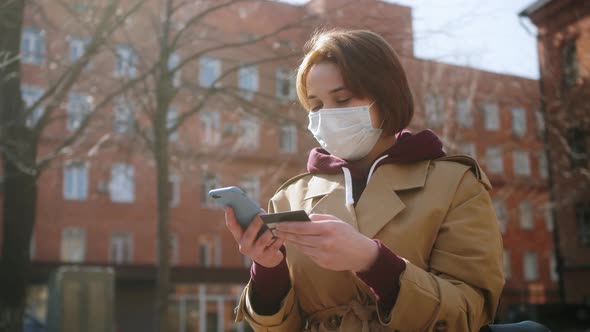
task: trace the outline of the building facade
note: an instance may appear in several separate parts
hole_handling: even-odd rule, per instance
[[[542,94],[542,107],[547,128],[546,137],[546,147],[549,152],[551,197],[557,227],[555,236],[556,252],[559,257],[558,264],[561,281],[562,299],[565,304],[584,304],[590,306],[590,238],[590,59],[590,3],[583,1],[536,1],[522,12],[520,16],[526,16],[537,26],[538,32],[537,40],[541,74],[540,87]]]
[[[227,102],[227,97],[213,97],[207,106],[186,120],[171,137],[170,211],[172,283],[170,321],[174,331],[244,330],[245,326],[232,323],[232,309],[248,276],[249,259],[242,257],[224,222],[223,211],[207,198],[207,190],[236,184],[263,207],[281,183],[305,170],[308,152],[316,144],[307,129],[307,114],[296,105],[293,72],[300,57],[281,56],[300,49],[318,27],[367,28],[382,34],[400,54],[416,99],[416,116],[409,129],[432,128],[442,139],[448,154],[468,154],[480,162],[495,188],[492,194],[505,245],[504,260],[507,281],[498,319],[510,320],[521,304],[557,302],[556,262],[552,244],[553,218],[547,184],[549,172],[544,146],[545,121],[541,113],[538,81],[420,59],[414,57],[411,8],[381,1],[313,0],[304,5],[265,1],[229,6],[212,12],[171,59],[176,64],[190,56],[190,48],[213,47],[217,42],[243,44],[197,55],[178,73],[179,92],[169,113],[171,123],[192,109],[205,93],[233,88],[240,94],[239,102]],[[143,111],[149,110],[139,93],[129,93],[113,100],[103,111],[87,138],[59,157],[39,180],[37,218],[31,249],[34,271],[30,300],[41,312],[46,294],[45,284],[49,271],[62,264],[113,265],[117,272],[117,324],[122,331],[150,330],[157,255],[156,193],[155,164],[144,146],[135,142],[146,120]],[[46,128],[49,137],[70,132],[80,125],[80,112],[96,106],[102,88],[141,75],[143,65],[155,51],[152,44],[143,43],[148,25],[139,16],[125,33],[114,34],[111,51],[99,54],[73,88],[60,110],[64,116]],[[59,58],[65,65],[83,55],[88,38],[64,12],[52,8],[45,17],[32,9],[28,11],[22,40],[23,100],[30,105],[50,86],[51,65]],[[208,9],[196,5],[174,17],[181,23]],[[276,54],[277,60],[257,63],[262,54]],[[53,14],[62,24],[57,27],[44,20]],[[295,24],[285,31],[276,16]],[[41,152],[50,151],[53,141],[42,142]],[[43,111],[41,106],[31,117],[33,124]],[[82,16],[89,8],[77,5]],[[272,38],[258,39],[270,33]]]

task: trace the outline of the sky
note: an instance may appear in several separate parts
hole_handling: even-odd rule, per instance
[[[388,0],[386,1],[412,7],[414,36],[414,50],[416,57],[478,68],[489,71],[516,75],[535,79],[539,78],[538,60],[536,45],[536,28],[527,18],[519,18],[517,14],[535,0],[494,0],[490,1],[474,0]],[[288,2],[300,4],[307,2],[306,0],[283,0]]]

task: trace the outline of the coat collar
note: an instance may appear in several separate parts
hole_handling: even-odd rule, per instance
[[[373,174],[359,201],[354,209],[346,208],[345,203],[344,174],[328,175],[316,175],[309,181],[307,191],[304,197],[305,200],[317,197],[322,197],[318,203],[313,207],[310,213],[330,213],[350,223],[366,236],[372,238],[392,219],[404,209],[405,205],[395,192],[424,187],[431,160],[427,160],[409,164],[388,164],[380,166]]]

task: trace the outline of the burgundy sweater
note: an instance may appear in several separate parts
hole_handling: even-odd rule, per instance
[[[374,240],[378,246],[378,256],[373,265],[366,272],[356,273],[357,277],[370,287],[377,298],[379,307],[387,313],[394,307],[399,290],[399,279],[406,266],[405,261],[395,254],[380,241]],[[290,289],[290,277],[285,257],[278,266],[271,268],[266,268],[254,262],[251,267],[252,303],[257,313],[264,315],[270,315],[278,312],[282,300]],[[431,130],[425,130],[415,134],[405,130],[397,135],[396,143],[379,157],[387,155],[375,168],[385,164],[400,163],[409,163],[438,158],[445,155],[440,139]],[[314,148],[310,153],[307,165],[308,171],[313,174],[340,174],[343,166],[350,170],[353,182],[353,199],[357,202],[366,186],[368,174],[346,161],[331,155],[325,150],[320,148]],[[286,258],[286,251],[284,246],[280,249]]]

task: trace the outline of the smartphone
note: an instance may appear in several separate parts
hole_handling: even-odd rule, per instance
[[[278,212],[279,213],[265,214],[261,215],[261,218],[266,225],[272,230],[271,231],[275,229],[277,223],[287,221],[295,221],[299,222],[310,221],[310,218],[304,210],[294,210],[296,211]]]
[[[237,222],[241,225],[244,230],[248,227],[254,218],[259,214],[264,213],[264,211],[259,207],[257,203],[248,198],[244,192],[240,188],[233,186],[229,187],[210,190],[208,195],[215,200],[219,204],[224,207],[231,207],[234,211]],[[268,228],[264,223],[261,229],[257,236],[257,238],[265,232]]]

